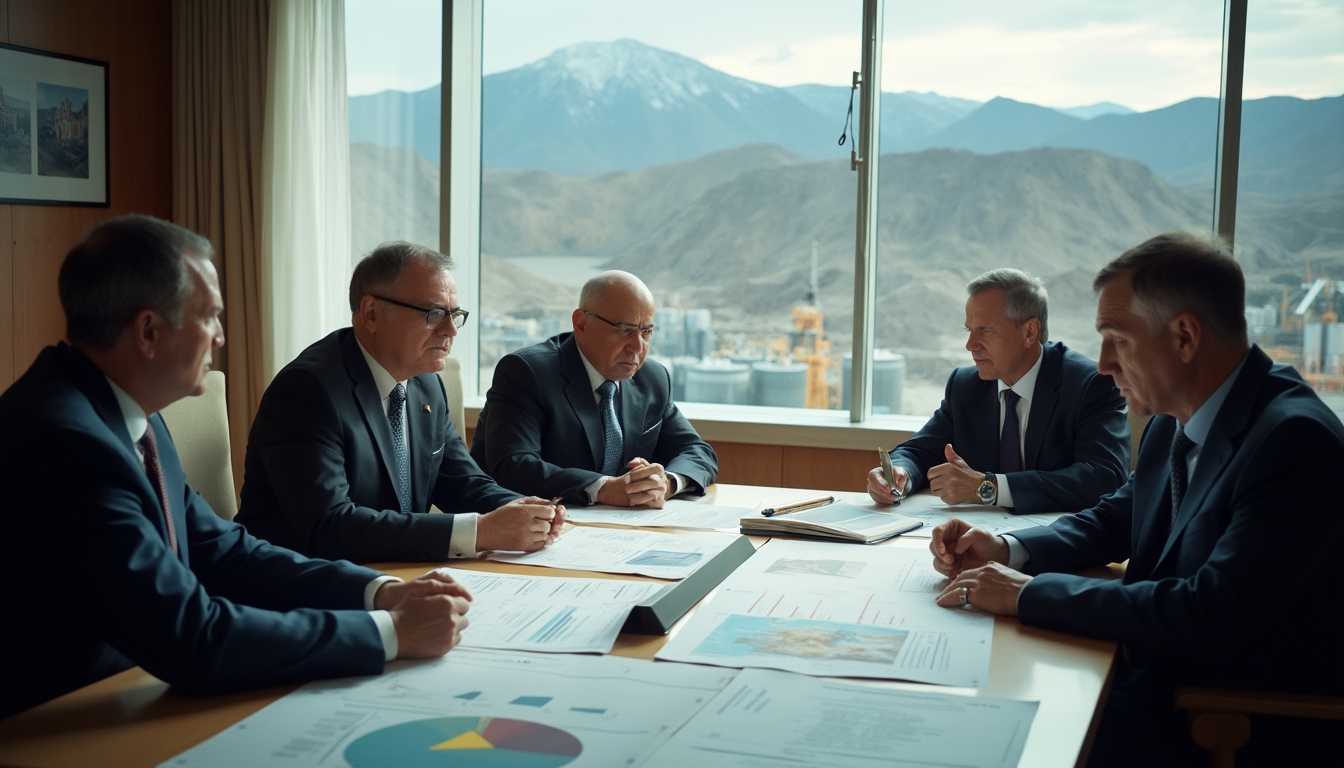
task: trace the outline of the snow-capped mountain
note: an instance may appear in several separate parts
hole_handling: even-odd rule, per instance
[[[576,175],[641,168],[652,164],[694,158],[715,151],[753,143],[772,143],[813,158],[844,156],[847,151],[837,146],[844,112],[829,117],[813,110],[785,90],[733,77],[687,57],[630,40],[568,46],[532,64],[484,78],[482,141],[485,164],[505,168],[535,168]]]

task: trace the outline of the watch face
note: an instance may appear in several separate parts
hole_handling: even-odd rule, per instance
[[[985,480],[978,488],[978,494],[982,502],[989,504],[995,498],[995,490],[993,484]]]

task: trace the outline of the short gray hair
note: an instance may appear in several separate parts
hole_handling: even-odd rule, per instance
[[[1158,235],[1131,249],[1107,264],[1097,275],[1092,286],[1097,293],[1119,276],[1130,273],[1133,296],[1133,310],[1146,320],[1150,336],[1159,336],[1172,318],[1189,311],[1202,321],[1214,337],[1228,343],[1245,345],[1247,341],[1244,276],[1226,240],[1211,232],[1176,231]]]
[[[595,303],[599,302],[609,289],[617,285],[625,285],[638,286],[652,300],[651,293],[643,282],[636,276],[627,272],[616,270],[610,270],[601,273],[589,279],[583,286],[580,293],[579,304],[579,309],[590,309]]]
[[[173,328],[182,328],[184,306],[195,290],[186,258],[210,259],[213,249],[208,239],[169,222],[148,216],[133,214],[110,219],[95,226],[70,251],[62,264],[58,278],[58,292],[67,323],[66,335],[70,343],[96,350],[110,349],[133,317],[142,310],[150,309],[167,319]]]
[[[428,247],[404,241],[390,241],[380,245],[358,262],[351,279],[349,293],[350,310],[357,313],[362,298],[366,295],[384,293],[396,284],[407,265],[417,258],[441,270],[449,270],[454,266],[450,257]]]
[[[1048,294],[1043,281],[1021,270],[1010,268],[1001,268],[982,273],[967,284],[967,295],[972,297],[989,290],[1002,290],[1004,294],[1003,310],[1006,317],[1015,324],[1020,325],[1033,318],[1038,319],[1040,326],[1040,342],[1048,342]]]

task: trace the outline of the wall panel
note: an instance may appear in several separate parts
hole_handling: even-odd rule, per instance
[[[878,458],[875,451],[866,451],[835,449],[818,449],[787,446],[783,448],[782,479],[781,485],[785,487],[808,488],[826,490],[865,491],[867,473],[876,465]]]
[[[719,459],[718,481],[724,483],[778,487],[782,484],[783,447],[779,446],[713,441],[711,445]]]
[[[63,256],[91,225],[113,216],[137,212],[170,219],[172,211],[171,14],[171,0],[0,0],[6,43],[109,62],[109,85],[111,208],[89,208],[54,206],[0,206],[0,239],[13,244],[8,252],[0,252],[0,270],[9,258],[11,303],[6,308],[4,279],[0,277],[0,321],[5,323],[9,343],[0,340],[0,388],[6,387],[27,368],[41,348],[64,337],[64,321],[56,290],[56,278]]]

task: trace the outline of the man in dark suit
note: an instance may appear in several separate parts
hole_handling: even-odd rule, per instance
[[[0,487],[4,491],[0,520],[0,624],[4,625],[0,670],[0,717],[7,716],[136,665],[186,691],[209,693],[329,677],[377,673],[393,657],[441,656],[459,640],[469,595],[449,579],[435,575],[409,584],[354,565],[309,559],[254,539],[239,526],[219,519],[187,483],[159,409],[182,397],[203,394],[212,350],[223,343],[220,296],[208,241],[167,222],[130,215],[100,224],[70,252],[60,271],[59,288],[70,343],[44,349],[26,373],[0,399]]]
[[[1048,343],[1047,294],[1041,281],[1019,270],[1004,268],[985,273],[969,283],[965,322],[975,367],[957,368],[949,378],[941,407],[917,434],[891,452],[896,484],[904,494],[927,486],[947,504],[973,503],[1005,507],[1018,514],[1042,511],[1076,511],[1088,507],[1123,483],[1129,469],[1130,435],[1122,399],[1109,376],[1099,374],[1091,360],[1057,342]],[[868,493],[879,503],[893,504],[898,497],[877,468],[868,475]]]
[[[574,331],[507,355],[499,363],[473,438],[472,454],[483,468],[504,485],[518,491],[582,503],[658,507],[677,494],[701,495],[717,475],[717,457],[672,402],[669,371],[656,362],[646,362],[655,306],[651,293],[635,275],[611,270],[595,277],[584,286],[572,320]]]
[[[1098,369],[1112,376],[1134,410],[1155,415],[1145,432],[1135,472],[1119,491],[1088,510],[1039,529],[997,537],[954,520],[934,530],[935,567],[954,579],[938,599],[941,605],[970,604],[997,614],[1018,615],[1024,623],[1123,643],[1125,649],[1094,747],[1094,765],[1164,765],[1194,759],[1184,718],[1173,709],[1172,692],[1179,684],[1344,695],[1344,656],[1338,651],[1344,620],[1322,591],[1344,545],[1344,512],[1337,481],[1344,459],[1344,427],[1292,368],[1275,364],[1246,338],[1243,275],[1224,244],[1211,237],[1177,233],[1158,236],[1119,257],[1099,273],[1097,327],[1104,340]],[[1308,747],[1309,738],[1276,744],[1272,736],[1286,725],[1270,722],[1252,727],[1250,750]],[[1129,560],[1123,582],[1068,575],[1080,569]],[[1270,764],[1321,764],[1280,751]],[[1340,729],[1335,725],[1332,750],[1337,759]]]
[[[476,556],[479,550],[536,550],[552,542],[563,522],[563,510],[540,498],[525,498],[498,485],[475,464],[450,419],[444,386],[437,375],[468,312],[459,308],[450,259],[430,248],[394,241],[378,247],[356,267],[349,290],[353,327],[339,330],[314,343],[277,374],[265,392],[249,436],[238,520],[258,537],[312,556],[348,559],[357,562],[442,560]],[[432,503],[447,514],[428,514]]]

